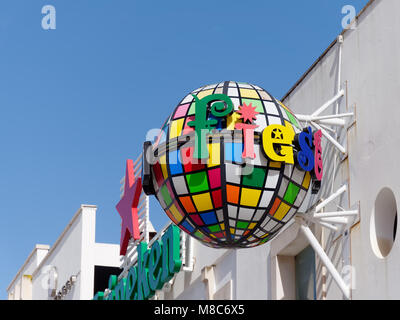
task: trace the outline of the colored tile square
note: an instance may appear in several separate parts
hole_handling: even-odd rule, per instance
[[[187,174],[186,177],[188,186],[191,193],[203,192],[208,190],[209,188],[207,179],[207,175],[205,171],[203,171],[198,173],[192,174]]]
[[[154,164],[153,167],[154,176],[158,186],[159,186],[160,188],[164,181],[164,179],[161,168],[160,164],[158,162]]]
[[[297,120],[296,119],[289,111],[285,110],[288,117],[291,123],[296,127],[301,130],[300,126],[299,125]]]
[[[270,167],[273,168],[280,169],[282,165],[282,163],[280,162],[275,162],[271,161],[269,164]]]
[[[236,227],[236,228],[243,229],[248,229],[246,228],[250,225],[249,224],[248,222],[238,221],[237,220]]]
[[[168,217],[176,224],[180,223],[175,219],[175,218],[173,214],[167,209],[165,211]]]
[[[187,197],[180,197],[179,199],[180,201],[187,213],[195,213],[196,211],[196,210],[190,196],[185,196]]]
[[[166,185],[163,185],[160,190],[162,196],[167,206],[168,206],[172,203],[172,199],[170,195],[169,191]]]
[[[185,173],[186,172],[190,172],[197,171],[205,169],[206,166],[203,164],[201,164],[201,161],[193,158],[194,147],[187,147],[185,148],[181,148],[180,150]]]
[[[272,100],[272,98],[268,93],[263,90],[258,90],[258,92],[260,96],[263,100]]]
[[[164,180],[168,178],[168,172],[166,162],[166,155],[162,155],[160,158],[160,163]]]
[[[179,211],[173,203],[172,205],[169,209],[170,211],[173,215],[178,223],[183,220],[183,217]]]
[[[204,211],[208,211],[213,209],[212,201],[211,200],[210,193],[202,193],[204,194],[195,195],[193,196],[193,200],[196,207],[199,212]]]
[[[185,228],[191,233],[194,231],[194,227],[192,227],[187,221],[183,221],[185,222],[182,222],[181,226],[183,226]]]
[[[254,167],[252,173],[248,175],[244,175],[242,181],[243,185],[252,187],[263,188],[264,184],[265,174],[266,176],[266,170],[262,168],[260,168]]]
[[[174,119],[180,118],[186,116],[186,114],[189,108],[190,104],[186,104],[184,105],[180,105],[177,109],[174,116]]]
[[[228,214],[229,218],[236,219],[231,221],[235,221],[237,218],[238,207],[230,205],[228,205]],[[232,224],[235,225],[235,223]]]
[[[274,189],[275,189],[279,180],[280,174],[280,172],[276,170],[269,170],[268,173],[267,180],[266,178],[265,188]]]
[[[240,94],[242,98],[247,98],[258,99],[260,98],[256,90],[250,89],[245,89],[241,88],[240,90]]]
[[[208,167],[210,167],[219,166],[220,164],[221,159],[220,158],[220,143],[209,143],[208,146],[209,156],[208,163]]]
[[[184,176],[178,176],[176,177],[172,177],[172,181],[176,191],[178,195],[184,195],[189,193],[187,188]]]
[[[188,115],[194,115],[195,113],[196,104],[195,101],[193,101],[190,106],[188,113]]]
[[[274,215],[279,206],[281,202],[282,201],[278,198],[277,197],[274,201],[273,205],[270,210],[269,214],[272,216]]]
[[[251,189],[246,188],[242,188],[240,204],[243,205],[251,207],[256,207],[258,203],[261,194],[261,190]]]
[[[269,207],[271,200],[274,194],[274,191],[263,191],[263,194],[259,204],[259,207],[265,208]]]
[[[207,96],[212,95],[214,90],[215,89],[208,89],[210,90],[205,90],[198,93],[197,96],[199,99],[200,100]]]
[[[221,231],[221,229],[219,225],[214,225],[216,226],[212,226],[208,227],[209,231],[214,233],[217,232]]]
[[[184,121],[186,119],[182,118],[177,120],[172,121],[170,128],[169,137],[169,139],[172,139],[181,135],[183,127]]]
[[[185,121],[185,123],[182,134],[184,135],[189,134],[189,133],[194,131],[195,129],[192,127],[188,126],[188,123],[195,120],[195,117],[193,116],[188,116]]]
[[[196,214],[194,215],[190,215],[190,217],[196,225],[201,226],[205,225],[204,224],[204,222],[202,221],[200,216]]]
[[[268,119],[268,125],[282,125],[282,121],[280,117],[276,116],[269,116],[267,117]]]
[[[293,204],[299,192],[300,188],[291,182],[290,182],[287,188],[286,192],[284,196],[284,200],[289,203],[292,204]]]
[[[223,203],[222,202],[222,198],[221,189],[213,191],[212,192],[212,197],[215,208],[219,208],[222,207]]]
[[[263,102],[265,110],[267,114],[272,115],[278,116],[280,115],[276,105],[274,102],[263,101],[265,102]]]
[[[206,212],[208,213],[204,213],[200,214],[201,217],[204,222],[208,225],[217,224],[218,222],[215,212]]]
[[[291,207],[288,205],[282,202],[275,214],[274,217],[274,218],[278,220],[282,220],[288,212],[289,211]]]
[[[260,112],[258,113],[263,114],[265,113],[262,101],[261,100],[247,99],[242,99],[242,103],[246,103],[246,105],[252,105],[252,107],[256,107],[255,111]],[[257,115],[258,118],[261,115]]]
[[[238,204],[239,202],[239,194],[240,188],[236,186],[230,185],[229,184],[226,186],[227,192],[227,201],[230,203]]]
[[[169,154],[169,166],[171,174],[172,175],[177,175],[183,173],[183,169],[181,161],[179,154],[179,152],[175,150],[176,151],[170,151]]]
[[[242,157],[243,149],[244,147],[242,143],[225,143],[225,158],[228,162],[229,161],[237,163],[242,163],[243,161]]]
[[[226,180],[228,183],[239,184],[240,184],[241,180],[241,166],[234,164],[226,163],[225,167],[226,169]]]
[[[221,187],[221,170],[220,168],[216,168],[208,171],[208,176],[210,183],[210,185],[211,189],[215,189]]]
[[[302,186],[306,189],[308,189],[310,184],[311,176],[309,172],[306,172],[303,182]]]

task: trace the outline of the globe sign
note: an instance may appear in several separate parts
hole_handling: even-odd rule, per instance
[[[322,168],[320,144],[320,132],[312,133],[311,128],[303,130],[295,116],[289,109],[263,89],[255,85],[228,81],[217,84],[204,86],[188,94],[178,105],[163,126],[158,136],[150,147],[153,156],[148,174],[143,179],[143,188],[147,194],[155,194],[160,204],[168,216],[180,229],[208,246],[216,248],[243,248],[259,246],[271,240],[287,222],[292,219],[301,205],[311,185],[322,178]],[[149,153],[145,146],[145,154]]]

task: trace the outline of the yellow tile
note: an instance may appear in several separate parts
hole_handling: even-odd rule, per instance
[[[269,236],[268,232],[267,234],[264,235],[260,238],[265,238]]]
[[[282,220],[286,215],[290,209],[290,206],[282,202],[275,214],[274,217],[274,218],[278,220]]]
[[[213,208],[213,207],[210,195],[209,193],[204,193],[202,194],[201,194],[193,196],[193,200],[198,211],[205,211],[212,210]]]
[[[197,96],[200,100],[207,96],[212,95],[214,90],[212,89],[209,90],[201,91]]]
[[[220,166],[220,143],[210,143],[212,144],[208,144],[209,157],[208,162],[208,167]]]
[[[221,230],[224,231],[225,229],[225,224],[220,224]]]
[[[241,199],[240,204],[243,205],[252,207],[256,207],[261,194],[261,190],[250,189],[246,188],[242,188]]]
[[[231,234],[235,234],[235,229],[234,228],[230,228],[230,232]]]
[[[172,139],[181,135],[182,130],[185,118],[181,118],[183,119],[175,120],[173,121],[170,128],[169,139]]]
[[[309,172],[306,172],[303,182],[302,186],[307,189],[309,188],[311,176]]]
[[[272,160],[269,164],[270,167],[275,168],[281,168],[282,163],[280,162],[272,162]]]
[[[168,178],[168,174],[166,162],[166,155],[164,155],[160,157],[160,162],[163,175],[164,179],[167,179]]]
[[[171,212],[178,222],[179,223],[183,218],[182,216],[174,204],[169,208],[170,212]]]
[[[249,89],[240,89],[240,93],[242,98],[246,98],[261,99],[256,91],[257,90]]]
[[[248,229],[252,229],[258,224],[256,223],[251,223],[248,228]]]

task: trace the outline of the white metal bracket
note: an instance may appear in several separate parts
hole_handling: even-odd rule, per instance
[[[345,127],[346,123],[344,119],[353,117],[355,113],[339,113],[339,100],[345,95],[345,91],[342,87],[341,79],[341,75],[343,36],[339,36],[337,43],[339,44],[337,84],[337,92],[334,97],[326,102],[311,115],[296,114],[296,116],[300,122],[309,124],[316,129],[321,131],[324,137],[337,149],[344,155],[346,154],[347,150],[337,139],[337,127]],[[332,104],[336,104],[335,113],[328,115],[322,115],[322,113],[328,109]],[[330,133],[334,133],[334,137],[330,134]]]
[[[312,223],[336,232],[347,230],[352,223],[359,215],[359,209],[355,210],[345,210],[333,212],[323,212],[324,208],[347,191],[347,185],[344,185],[320,203],[314,209],[307,213],[298,213],[296,216],[296,220],[300,225],[300,229],[309,242],[312,247],[323,263],[343,293],[346,299],[350,299],[351,293],[351,284],[347,284],[335,267],[322,246],[312,232],[308,225]]]

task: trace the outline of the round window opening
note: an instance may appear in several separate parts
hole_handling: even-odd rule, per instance
[[[388,256],[392,248],[396,238],[397,228],[397,205],[395,197],[392,191],[388,188],[384,188],[377,196],[371,218],[370,229],[371,242],[372,248],[377,257],[384,258]]]

